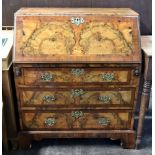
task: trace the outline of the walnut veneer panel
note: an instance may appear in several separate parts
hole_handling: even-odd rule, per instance
[[[14,62],[25,62],[29,61],[33,63],[34,62],[50,61],[57,62],[96,62],[109,61],[109,55],[112,61],[140,62],[140,51],[138,39],[139,37],[138,22],[138,18],[137,14],[132,14],[131,10],[129,11],[131,14],[127,16],[112,16],[116,10],[111,11],[109,14],[103,13],[109,10],[100,9],[100,10],[91,9],[87,12],[81,12],[78,8],[73,15],[72,12],[64,13],[62,9],[55,10],[49,9],[47,15],[46,11],[39,14],[32,11],[30,14],[23,13],[19,11],[19,13],[15,14],[16,31],[15,44],[15,56]],[[102,10],[103,10],[99,16],[98,12]],[[121,12],[117,14],[123,14]]]
[[[85,9],[41,8],[24,8],[15,13],[15,31],[14,54],[14,70],[20,125],[20,145],[30,144],[31,139],[37,139],[55,137],[90,137],[90,131],[94,137],[100,137],[121,139],[123,143],[124,148],[134,148],[135,144],[135,132],[133,128],[134,124],[134,112],[136,105],[141,68],[141,57],[139,40],[139,21],[138,14],[130,9]]]
[[[36,85],[47,84],[47,85],[54,82],[72,83],[73,82],[86,82],[90,83],[95,82],[102,82],[110,84],[114,84],[125,83],[125,84],[130,83],[131,75],[131,70],[127,68],[118,68],[120,69],[112,68],[68,68],[27,68],[23,70],[23,84],[30,85]]]
[[[125,129],[130,128],[130,124],[131,118],[130,113],[126,112],[104,112],[92,113],[88,112],[78,111],[60,112],[62,111],[56,112],[49,112],[35,111],[33,112],[23,112],[23,125],[24,129],[35,130],[61,130],[86,129]]]
[[[109,90],[106,89],[104,90],[98,88],[90,90],[88,89],[73,89],[69,88],[71,89],[64,89],[56,90],[52,89],[46,90],[43,89],[39,91],[40,90],[33,91],[30,89],[25,90],[21,90],[21,105],[22,107],[26,107],[43,106],[41,107],[50,106],[57,106],[61,108],[67,108],[72,107],[70,108],[83,107],[88,107],[95,106],[95,108],[99,106],[100,107],[125,107],[127,106],[132,107],[133,105],[135,89],[122,88],[118,88],[114,90],[113,89]]]

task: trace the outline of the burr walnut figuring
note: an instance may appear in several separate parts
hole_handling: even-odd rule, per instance
[[[134,114],[139,84],[141,65],[141,57],[139,40],[139,23],[138,14],[132,10],[123,8],[117,9],[81,8],[23,8],[15,13],[15,32],[14,55],[14,73],[17,93],[20,128],[19,140],[21,147],[28,146],[32,139],[53,138],[93,138],[97,137],[104,138],[120,139],[124,148],[135,148],[135,132],[133,128],[134,120]]]

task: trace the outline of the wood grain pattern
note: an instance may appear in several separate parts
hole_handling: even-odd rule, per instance
[[[48,15],[54,14],[58,14],[60,13],[69,15],[68,14],[74,15],[75,14],[88,14],[92,15],[93,14],[102,15],[102,14],[106,15],[123,16],[136,16],[139,14],[133,10],[129,8],[51,8],[53,7],[49,8],[24,8],[24,7],[20,9],[15,13],[18,15],[30,15],[34,14],[36,15],[40,14],[38,15],[50,14]]]
[[[141,60],[139,40],[138,14],[129,9],[56,9],[48,9],[32,8],[30,9],[22,9],[15,14],[16,34],[14,53],[14,71],[18,104],[20,127],[19,143],[20,141],[22,146],[28,146],[33,139],[39,140],[46,137],[51,138],[72,137],[70,138],[85,137],[100,137],[121,139],[124,148],[134,148],[135,144],[135,133],[133,128],[134,122],[134,112],[136,105],[141,68]]]
[[[81,129],[79,130],[86,129],[128,129],[130,126],[130,117],[129,113],[124,113],[126,112],[120,113],[113,112],[99,113],[91,113],[85,112],[80,111],[81,112],[82,112],[82,115],[75,117],[74,118],[72,112],[80,112],[78,111],[62,112],[55,112],[57,113],[49,112],[43,112],[37,111],[35,112],[24,112],[23,115],[23,125],[24,129],[35,130],[66,130]],[[53,124],[48,124],[45,122],[49,119],[54,119],[54,120]]]
[[[75,89],[69,88],[71,89],[53,90],[55,89],[45,90],[43,89],[39,91],[33,91],[30,89],[25,90],[20,93],[21,95],[21,106],[27,107],[42,106],[57,106],[62,108],[63,107],[84,107],[89,107],[93,106],[98,107],[108,107],[106,106],[115,107],[127,107],[125,106],[133,107],[134,91],[133,89],[127,89],[119,88],[122,90],[116,90],[116,91],[112,89],[110,90],[105,89],[105,90],[98,89],[94,90],[84,89]],[[82,90],[82,94],[73,94],[73,91],[79,92],[77,91]]]
[[[22,38],[23,42],[21,42],[21,46],[19,47],[22,52],[24,56],[29,56],[40,55],[38,56],[47,55],[62,54],[66,55],[71,54],[77,55],[80,54],[121,54],[119,55],[125,54],[129,55],[133,52],[132,37],[132,23],[128,22],[119,22],[115,24],[110,22],[106,24],[106,21],[97,21],[97,19],[89,24],[90,21],[86,21],[88,17],[85,17],[86,24],[84,23],[78,27],[70,22],[70,16],[67,20],[65,16],[62,16],[61,19],[54,17],[46,22],[42,24],[40,21],[43,22],[41,18],[37,19],[30,17],[23,19],[19,19],[23,22],[22,24],[23,26],[21,30],[17,30],[18,33],[22,33]],[[20,51],[17,48],[16,51]],[[60,21],[63,19],[65,21]],[[53,18],[55,18],[54,22]]]
[[[49,85],[49,83],[58,82],[68,83],[77,82],[77,83],[82,82],[82,83],[85,82],[92,83],[92,82],[109,83],[113,84],[114,83],[129,83],[131,78],[131,74],[128,68],[124,69],[123,67],[121,71],[121,69],[111,68],[104,69],[102,67],[101,69],[97,68],[92,69],[90,68],[67,68],[69,69],[63,68],[38,68],[27,68],[23,70],[23,77],[24,83],[22,84],[31,85],[40,85],[44,83],[45,84]],[[42,78],[44,76],[50,76],[51,78],[46,80]]]
[[[25,61],[42,61],[47,60],[68,62],[70,58],[70,62],[79,61],[83,62],[88,60],[95,62],[97,59],[100,63],[102,61],[106,61],[110,55],[112,61],[115,61],[115,57],[117,57],[117,60],[122,61],[122,60],[139,62],[140,49],[138,39],[139,31],[137,27],[138,15],[131,10],[120,10],[120,12],[114,9],[109,10],[107,9],[89,9],[88,12],[77,9],[68,11],[64,9],[47,9],[46,11],[42,11],[38,8],[39,9],[24,9],[16,13],[16,41],[14,61],[18,62],[22,60]],[[126,16],[125,12],[130,13],[130,17]],[[103,10],[99,17],[97,14],[102,10]],[[116,16],[112,17],[115,12],[117,12]],[[31,15],[26,12],[32,11]],[[37,14],[40,10],[41,14]],[[123,14],[124,13],[123,17],[119,17]],[[79,22],[82,20],[82,23]]]

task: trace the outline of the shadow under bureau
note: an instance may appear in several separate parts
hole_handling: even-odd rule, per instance
[[[141,67],[141,58],[139,32],[139,21],[138,14],[132,10],[123,8],[117,9],[81,8],[23,8],[15,13],[15,24],[14,61],[14,72],[18,105],[20,127],[19,138],[19,143],[21,147],[29,146],[32,140],[40,140],[44,138],[103,138],[120,139],[124,148],[135,148],[134,114],[139,86]]]

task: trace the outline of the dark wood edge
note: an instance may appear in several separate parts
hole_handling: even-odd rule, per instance
[[[83,68],[87,70],[85,71],[129,71],[133,68],[125,67],[118,67],[120,68],[114,67],[104,67],[106,68],[102,67],[92,67],[82,66],[84,67],[77,66],[79,67],[73,66],[68,67],[70,66],[66,67],[57,67],[51,68],[53,67],[49,68],[51,67],[38,67],[40,68],[34,67],[23,67],[22,66],[23,70],[38,71],[55,71],[68,70],[74,68]]]
[[[91,62],[80,62],[82,63],[76,62],[77,63],[73,62],[52,62],[51,64],[51,60],[50,62],[34,62],[36,63],[30,62],[24,62],[16,63],[18,62],[13,62],[13,66],[16,67],[20,66],[20,67],[24,68],[31,67],[38,67],[36,68],[45,67],[49,68],[54,67],[63,67],[67,68],[74,67],[89,67],[94,68],[94,67],[96,68],[101,67],[105,67],[110,65],[114,65],[115,66],[112,66],[116,68],[121,66],[122,65],[124,66],[121,68],[125,67],[129,67],[133,68],[134,66],[138,66],[143,63],[141,62],[133,62],[133,61],[129,63],[130,62],[117,62],[119,61],[115,62],[95,62],[97,63]]]
[[[31,86],[29,87],[33,86],[31,85],[40,87],[42,86],[46,86],[50,87],[48,86],[54,86],[52,87],[56,86],[58,87],[63,86],[67,86],[72,85],[77,86],[81,85],[84,86],[82,85],[93,86],[97,86],[95,85],[102,86],[102,88],[105,84],[106,86],[111,85],[128,85],[130,84],[130,80],[129,82],[38,82],[35,84],[29,84],[17,85],[20,87],[25,87],[23,86],[27,87]]]
[[[80,86],[76,86],[64,87],[60,86],[62,87],[46,87],[30,86],[22,86],[17,88],[21,91],[27,90],[31,91],[33,90],[35,91],[36,90],[37,92],[39,88],[40,89],[42,88],[42,90],[43,91],[50,90],[48,91],[52,90],[56,90],[60,91],[58,90],[64,91],[74,89],[78,88],[76,89],[80,89],[79,88],[89,91],[119,91],[132,90],[132,91],[136,89],[135,87],[113,87],[115,88],[111,87],[89,87],[89,88],[82,85]],[[41,90],[40,90],[39,90],[40,92]]]
[[[112,110],[131,110],[135,111],[135,108],[134,108],[130,105],[120,107],[120,105],[112,106],[102,106],[98,105],[94,106],[88,106],[90,107],[86,106],[73,106],[75,107],[71,106],[73,107],[69,106],[68,107],[64,106],[55,106],[57,105],[51,106],[26,106],[24,105],[19,109],[24,110],[58,110],[58,108],[61,108],[61,110],[67,110],[65,109],[75,110],[79,110],[83,109],[92,110],[96,109],[97,110],[109,110],[107,109]]]
[[[104,113],[114,112],[121,113],[132,113],[135,111],[132,109],[128,110],[130,109],[112,109],[114,110],[108,109],[87,109],[79,108],[79,110],[80,110],[87,113],[97,113],[95,112],[99,113],[97,112]],[[71,109],[66,109],[68,108],[64,109],[59,109],[61,110],[57,109],[53,109],[45,110],[41,109],[35,110],[26,110],[28,109],[20,110],[18,111],[22,112],[32,112],[32,113],[37,111],[38,112],[44,113],[55,112],[55,113],[60,112],[64,112],[69,113],[73,110]]]
[[[59,131],[57,132],[61,131],[59,132],[64,131],[64,132],[67,131],[81,131],[81,129],[79,128],[72,129],[66,128],[61,127],[63,128],[49,128],[51,127],[47,128],[27,128],[27,127],[23,125],[23,131],[27,132],[32,131],[39,131],[37,132],[42,131],[49,131],[53,132],[54,131]],[[130,128],[130,124],[131,120],[128,120],[129,123],[127,127],[126,125],[124,128],[123,124],[121,128],[117,127],[113,128],[108,126],[106,127],[100,128],[101,131],[101,129],[106,130],[128,130]],[[87,132],[88,130],[92,130],[97,131],[100,129],[96,127],[97,128],[93,127],[95,128],[82,128],[83,131]]]

